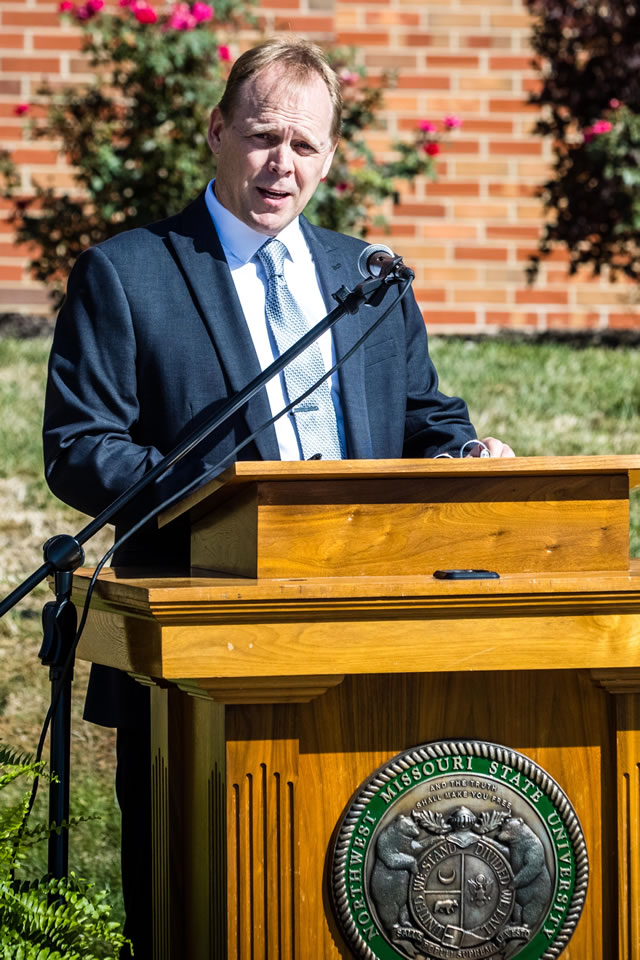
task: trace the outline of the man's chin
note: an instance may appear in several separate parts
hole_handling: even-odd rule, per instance
[[[293,221],[298,214],[298,210],[279,210],[281,211],[255,212],[252,213],[250,225],[254,230],[267,236],[274,236],[280,232]]]

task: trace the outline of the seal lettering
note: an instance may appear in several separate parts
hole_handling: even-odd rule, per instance
[[[406,750],[373,774],[361,788],[339,827],[333,850],[332,893],[337,920],[355,955],[372,960],[482,960],[515,958],[527,947],[529,959],[559,957],[574,929],[586,895],[588,864],[584,839],[575,811],[559,786],[530,759],[506,747],[479,741],[441,741]]]

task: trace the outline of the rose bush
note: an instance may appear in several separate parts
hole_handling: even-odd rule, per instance
[[[605,266],[613,280],[620,275],[640,280],[640,205],[637,194],[640,183],[640,7],[625,0],[610,0],[604,5],[594,0],[575,3],[568,0],[525,0],[535,17],[532,40],[541,77],[540,89],[531,99],[541,107],[541,116],[535,127],[537,134],[551,139],[553,154],[552,174],[540,189],[548,219],[539,243],[539,254],[531,259],[529,273],[532,280],[537,273],[541,259],[557,247],[568,250],[570,274],[587,264],[597,275]]]
[[[79,26],[83,34],[83,51],[96,78],[91,83],[58,89],[44,86],[35,100],[46,109],[30,120],[28,103],[15,108],[26,117],[31,138],[57,141],[72,168],[75,189],[62,191],[35,181],[31,193],[22,195],[19,173],[5,153],[2,163],[5,196],[12,198],[17,239],[35,250],[30,266],[35,277],[47,285],[58,302],[69,270],[81,250],[123,230],[163,218],[191,201],[214,173],[214,161],[206,141],[208,114],[220,97],[229,69],[230,49],[221,39],[250,14],[244,0],[180,1],[160,11],[145,0],[120,0],[120,6],[109,13],[102,0],[61,0],[61,15]],[[410,140],[393,142],[391,159],[375,157],[367,145],[366,131],[378,123],[385,81],[372,83],[344,51],[331,53],[331,61],[341,80],[345,102],[343,137],[331,170],[306,212],[315,223],[342,231],[365,235],[372,223],[384,224],[384,208],[398,199],[398,180],[413,181],[418,175],[434,176],[440,136],[434,124],[422,124]],[[441,128],[447,132],[461,125],[457,117],[445,117]]]

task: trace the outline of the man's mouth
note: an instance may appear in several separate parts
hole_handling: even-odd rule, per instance
[[[286,198],[290,195],[288,192],[269,189],[258,187],[258,189],[262,196],[268,199],[273,200],[282,200]]]

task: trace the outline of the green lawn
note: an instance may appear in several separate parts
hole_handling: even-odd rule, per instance
[[[431,351],[440,375],[442,390],[461,394],[468,402],[472,419],[480,436],[493,435],[508,441],[520,456],[640,454],[640,353],[632,348],[589,347],[582,349],[564,345],[495,341],[480,342],[447,338],[431,338]],[[630,553],[640,557],[640,487],[631,495]]]
[[[42,562],[42,544],[53,532],[75,533],[83,524],[83,516],[56,501],[47,489],[42,476],[41,423],[49,339],[18,340],[0,339],[0,556],[0,594],[4,596]],[[72,753],[73,775],[71,813],[77,817],[98,816],[99,820],[80,824],[70,833],[70,866],[76,873],[113,890],[115,916],[121,918],[119,863],[119,816],[113,785],[115,740],[113,732],[84,723],[81,718],[83,697],[88,675],[88,665],[79,661],[75,671]],[[40,618],[42,606],[52,595],[44,583],[0,621],[0,739],[24,751],[35,752],[41,723],[49,703],[48,670],[39,663],[38,652],[41,643]],[[47,844],[38,846],[31,864],[32,870],[46,869]],[[43,783],[38,798],[37,819],[47,820],[47,786]],[[87,563],[97,562],[102,552],[97,544],[87,550]],[[106,530],[100,542],[105,550],[111,538]]]
[[[568,346],[433,338],[430,344],[444,390],[465,396],[480,435],[493,434],[509,441],[519,455],[628,454],[640,452],[640,356],[634,349],[572,348]],[[84,518],[56,502],[43,484],[40,445],[40,422],[49,343],[45,340],[14,341],[0,339],[0,414],[3,427],[0,437],[0,590],[3,596],[41,562],[41,543],[54,532],[76,532]],[[71,835],[71,865],[76,872],[118,891],[118,817],[113,791],[113,733],[82,723],[80,716],[88,666],[77,664],[74,716],[72,814],[100,814],[100,822],[81,825]],[[39,663],[39,611],[49,592],[43,585],[0,623],[0,738],[23,750],[33,750],[48,698],[47,672]],[[640,500],[634,495],[632,510],[632,555],[640,556]],[[87,564],[96,563],[107,542],[107,533],[98,544],[88,547]]]

